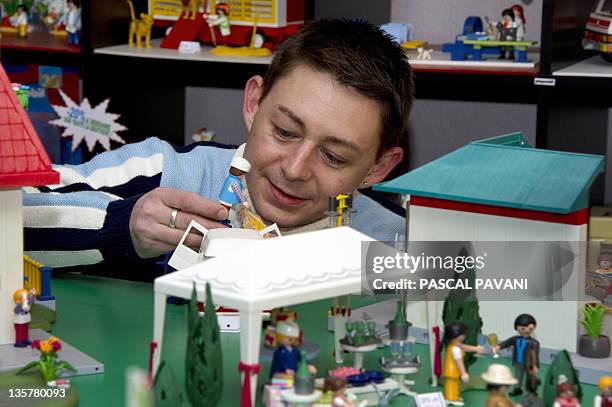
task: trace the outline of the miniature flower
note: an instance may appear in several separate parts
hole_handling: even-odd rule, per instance
[[[61,350],[61,342],[57,341],[51,343],[53,350],[57,352],[57,351]]]
[[[56,342],[59,342],[59,339],[56,337],[52,336],[48,338],[47,341],[52,344]]]
[[[32,340],[31,347],[35,349],[40,349],[40,342],[42,341],[38,340],[34,340],[33,342]]]
[[[43,341],[41,342],[40,343],[40,349],[41,353],[47,354],[52,352],[53,350],[53,346],[47,341]]]

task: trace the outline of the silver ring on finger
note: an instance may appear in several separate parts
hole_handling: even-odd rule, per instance
[[[179,209],[173,209],[171,213],[169,224],[169,227],[173,229],[177,228],[176,227],[176,221],[178,213],[181,210]]]

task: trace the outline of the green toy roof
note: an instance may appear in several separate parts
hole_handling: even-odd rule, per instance
[[[514,133],[473,142],[448,154],[392,180],[375,185],[374,190],[480,204],[558,213],[569,213],[589,206],[589,189],[596,176],[604,170],[604,156],[537,149],[533,148],[522,133]]]

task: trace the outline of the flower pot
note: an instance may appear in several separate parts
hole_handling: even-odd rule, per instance
[[[607,358],[610,354],[611,347],[610,340],[606,335],[602,335],[595,339],[587,335],[582,335],[579,340],[578,347],[578,353],[584,357],[593,358]]]

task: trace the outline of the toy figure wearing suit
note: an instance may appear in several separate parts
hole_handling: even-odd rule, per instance
[[[496,345],[494,349],[496,353],[501,349],[509,347],[513,347],[512,359],[515,370],[515,375],[518,382],[510,395],[519,395],[523,393],[521,389],[525,373],[537,375],[539,368],[539,342],[531,336],[537,325],[535,318],[529,314],[521,314],[515,319],[514,328],[519,334],[512,337]],[[534,354],[534,358],[528,358],[527,355],[531,350]],[[528,365],[526,363],[528,359],[534,361]]]

